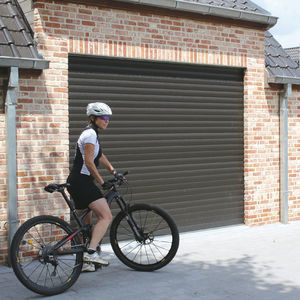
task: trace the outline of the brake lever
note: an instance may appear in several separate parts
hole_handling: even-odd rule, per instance
[[[128,181],[125,176],[130,172],[127,171],[125,172],[123,173],[125,174],[119,173],[115,174],[115,176],[114,181],[119,184],[119,186],[123,184],[124,182],[127,183]]]

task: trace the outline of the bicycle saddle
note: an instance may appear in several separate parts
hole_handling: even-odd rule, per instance
[[[71,185],[68,183],[64,183],[66,184],[50,184],[46,186],[45,186],[44,190],[50,193],[54,193],[53,192],[69,186]]]

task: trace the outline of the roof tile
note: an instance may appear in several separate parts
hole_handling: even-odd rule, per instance
[[[0,48],[0,56],[10,56],[8,57],[14,56],[12,52],[11,47],[7,45],[1,45]]]
[[[11,14],[8,8],[8,5],[1,3],[0,6],[0,15],[3,16],[7,16],[7,17],[11,16]]]
[[[291,77],[300,78],[300,70],[297,63],[291,58],[269,31],[265,32],[265,46],[266,68],[270,76],[274,76]]]
[[[36,45],[32,35],[30,34],[31,30],[29,26],[23,18],[23,14],[20,10],[20,7],[16,4],[15,0],[0,0],[0,56],[8,56],[10,57],[21,58],[42,59],[41,55],[38,53]]]
[[[299,64],[300,60],[300,47],[291,47],[293,48],[288,48],[284,49],[286,52],[287,53],[291,56],[291,58]]]

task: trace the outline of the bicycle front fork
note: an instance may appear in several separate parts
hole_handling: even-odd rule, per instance
[[[139,228],[134,219],[128,212],[125,217],[127,221],[134,234],[137,241],[139,242],[143,242],[145,239],[142,231],[141,228]]]

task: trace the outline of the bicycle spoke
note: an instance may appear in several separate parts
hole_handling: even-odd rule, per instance
[[[134,235],[130,234],[131,235],[127,234],[123,234],[122,233],[121,238],[120,240],[124,240],[125,238],[126,236],[127,238],[128,239],[132,239],[132,236]],[[135,239],[134,240],[135,242]]]
[[[169,249],[162,246],[157,245],[154,241],[153,243],[153,247],[154,246],[158,249],[159,249],[163,250],[168,251]]]
[[[51,281],[53,286],[54,286],[54,285],[51,273],[50,272],[49,267],[47,264],[47,268],[50,280]]]
[[[138,245],[135,249],[138,247],[140,247],[139,251],[138,251],[132,260],[134,261],[137,255],[140,253],[142,245]]]
[[[153,214],[152,220],[150,226],[150,230],[146,230],[149,232],[147,233],[153,232],[152,228],[154,223],[157,216],[156,213],[154,216]],[[144,228],[146,229],[146,225]],[[149,226],[148,227],[149,229]]]
[[[40,262],[36,267],[31,273],[28,277],[30,278],[41,265]]]
[[[161,254],[160,250],[161,249],[167,251],[169,251],[169,249],[164,248],[160,246],[157,246],[154,242],[153,245]],[[163,254],[160,255],[164,256],[163,255]]]
[[[61,277],[58,271],[57,274],[59,278],[61,283],[63,283],[64,282]],[[60,266],[59,265],[59,267],[60,267]]]
[[[35,225],[34,228],[40,238],[40,239],[42,243],[41,245],[38,240],[37,243],[38,243],[42,246],[45,246],[44,240],[43,239],[40,235],[39,231],[37,229]]]
[[[146,226],[148,215],[148,211],[147,211],[145,220],[144,225],[142,228],[144,229]]]
[[[44,246],[44,244],[42,244],[29,232],[26,233],[29,234],[32,238],[40,247],[39,246],[38,250],[39,248]],[[36,232],[37,230],[35,227]],[[32,246],[32,243],[28,243],[31,244]],[[37,231],[38,234],[39,236],[39,234]]]
[[[121,247],[121,249],[122,249],[135,242],[135,240],[132,241]]]
[[[137,246],[132,249],[130,250],[132,251],[127,252],[127,255],[131,254],[133,251],[139,247],[141,247],[141,246],[139,243]]]
[[[164,221],[162,218],[161,220],[151,232],[153,232],[157,231],[162,222],[164,222]],[[166,225],[165,229],[169,229],[168,225],[167,227]],[[162,230],[161,228],[160,230]]]
[[[160,243],[163,243],[172,244],[172,241],[167,241],[159,240]]]
[[[22,265],[22,268],[25,269],[26,268],[36,261],[37,260],[32,260],[34,261],[30,261],[27,265]]]
[[[153,257],[154,257],[156,262],[158,262],[158,261],[155,254],[154,253],[152,248],[150,244],[149,247],[153,255]]]
[[[145,244],[145,251],[148,263],[149,265],[150,263],[147,251],[146,246]]]
[[[64,268],[62,268],[59,264],[59,268],[63,271],[61,272],[64,273],[64,274],[68,279],[69,275],[70,274],[67,274]],[[73,272],[73,267],[72,270]]]
[[[66,266],[71,270],[72,270],[77,266],[80,264],[76,265],[76,263],[73,267],[71,266],[63,260],[62,259],[58,259],[60,262]]]
[[[133,237],[131,236],[135,236],[134,235],[131,229],[130,230],[127,228],[122,224],[120,225],[124,230],[125,228],[126,232],[122,232],[122,234],[120,234],[120,236],[123,235],[127,236],[131,238]],[[127,225],[128,227],[128,224]]]
[[[142,256],[143,252],[142,254],[143,250],[142,252],[143,249],[143,245],[141,245],[140,252],[139,251],[140,255],[140,264],[142,264]]]
[[[45,269],[46,266],[44,265],[38,277],[36,278],[41,278],[41,274],[42,274],[44,269]]]

